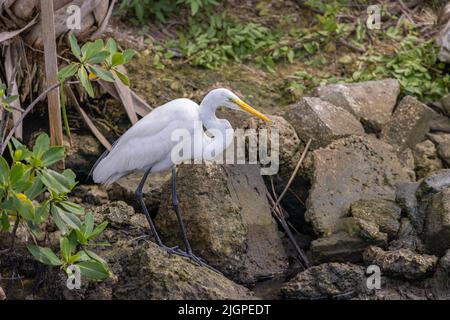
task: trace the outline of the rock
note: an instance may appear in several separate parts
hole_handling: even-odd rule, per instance
[[[429,134],[428,136],[437,146],[437,152],[439,156],[447,165],[448,166],[450,166],[450,134]]]
[[[106,192],[102,186],[96,185],[80,185],[76,187],[76,188],[73,192],[76,196],[80,198],[83,203],[86,203],[94,205],[99,205],[106,204],[109,200],[107,192]]]
[[[64,140],[64,145],[66,148],[66,154],[65,163],[66,167],[72,169],[77,176],[78,181],[83,181],[87,179],[92,167],[95,163],[103,151],[103,147],[97,139],[91,134],[85,134],[71,133],[72,141],[72,146],[69,145],[68,141]]]
[[[181,214],[186,226],[188,238],[195,254],[207,260],[211,266],[215,267],[233,280],[243,283],[249,283],[254,282],[261,278],[265,278],[284,273],[287,268],[287,258],[279,236],[276,224],[271,215],[270,207],[266,199],[267,190],[262,179],[259,166],[255,165],[215,165],[211,164],[199,165],[181,165],[177,174],[177,188]],[[169,245],[178,245],[184,248],[175,214],[172,208],[170,186],[166,184],[162,197],[161,204],[156,221],[156,225],[159,229],[163,240]]]
[[[376,244],[383,247],[387,245],[388,239],[388,234],[380,231],[380,226],[376,223],[372,221],[353,217],[351,218],[346,218],[347,222],[347,233],[351,234],[357,234],[361,238],[367,242],[367,243]]]
[[[108,195],[111,200],[120,200],[124,201],[135,208],[135,210],[140,212],[142,211],[141,207],[136,198],[135,192],[142,178],[142,173],[133,173],[124,177],[106,188]],[[171,181],[171,171],[163,172],[150,175],[143,189],[143,198],[148,210],[151,214],[157,211],[161,197],[162,186],[169,181]]]
[[[440,103],[447,114],[450,115],[450,94],[449,94],[440,99]]]
[[[394,79],[386,79],[387,80],[361,82],[353,84],[339,84],[323,86],[316,89],[316,95],[322,99],[347,110],[356,116],[363,124],[367,132],[379,132],[382,128],[389,120],[396,104],[397,98],[400,92],[400,86],[398,81]]]
[[[438,158],[437,151],[435,145],[430,140],[426,140],[417,144],[413,149],[414,160],[415,164],[415,168],[417,179],[421,179],[427,176],[433,172],[442,169],[443,167],[442,161]]]
[[[334,142],[326,148],[313,151],[314,169],[310,194],[306,204],[308,209],[305,215],[306,219],[311,222],[317,235],[331,235],[336,229],[339,220],[343,217],[348,216],[350,205],[359,200],[382,200],[395,201],[396,184],[410,181],[409,176],[404,171],[400,162],[390,146],[383,142],[371,137],[352,136]]]
[[[367,241],[359,234],[367,230],[361,229],[356,229],[356,232],[350,233],[343,231],[335,233],[327,237],[323,237],[312,241],[310,249],[314,264],[315,263],[330,262],[358,262],[362,261],[362,254],[366,247],[371,244],[376,244],[381,246],[386,244],[386,239],[381,235]]]
[[[445,116],[437,113],[435,113],[435,115],[433,119],[430,124],[430,127],[431,131],[441,132],[450,133],[450,117]]]
[[[6,298],[7,298],[5,293],[3,289],[2,288],[1,286],[0,289],[0,300],[6,300]]]
[[[120,240],[110,249],[102,253],[111,267],[112,276],[104,282],[98,283],[91,281],[82,281],[82,286],[80,290],[68,290],[66,286],[67,277],[61,271],[53,272],[52,277],[47,281],[42,293],[46,298],[57,299],[79,299],[150,300],[174,299],[178,300],[221,299],[254,299],[253,295],[246,288],[234,283],[225,277],[206,268],[197,266],[188,260],[179,256],[167,253],[152,242],[146,242],[135,246],[129,241]]]
[[[412,224],[417,230],[421,232],[422,231],[418,229],[423,225],[424,215],[420,216],[419,211],[419,206],[416,195],[419,185],[419,183],[415,182],[408,182],[397,185],[396,194],[396,202],[402,209],[406,213]]]
[[[362,126],[356,118],[346,110],[318,98],[304,97],[299,103],[283,108],[283,115],[293,126],[302,140],[306,141],[312,138],[312,148],[325,147],[333,141],[351,135],[360,135],[364,134],[364,130]]]
[[[364,300],[426,300],[432,298],[429,292],[427,284],[417,280],[413,282],[398,278],[389,278],[381,274],[381,288],[376,290],[371,290],[364,293],[357,297],[357,299]]]
[[[258,132],[263,129],[268,130],[268,137],[272,135],[272,130],[277,130],[279,135],[279,169],[278,173],[274,178],[275,186],[280,185],[284,188],[286,182],[290,177],[296,166],[305,148],[305,143],[300,140],[293,126],[281,116],[271,115],[270,118],[273,121],[269,123],[252,118],[246,121],[245,129],[252,129]],[[301,171],[305,172],[311,169],[312,163],[312,159],[310,156],[305,158],[302,166]],[[268,145],[268,150],[271,146],[271,141],[269,138]]]
[[[448,187],[450,187],[450,169],[441,169],[431,174],[423,180],[420,184],[416,194],[419,200],[423,200],[423,199]]]
[[[441,300],[449,300],[450,298],[450,250],[447,250],[446,254],[440,259],[434,275],[431,280],[432,288],[432,292],[436,299]]]
[[[396,237],[400,226],[399,220],[401,215],[401,208],[396,205],[394,201],[388,201],[379,199],[381,200],[363,200],[357,201],[351,204],[350,211],[352,216],[358,218],[375,223],[379,228],[381,232],[385,233],[392,239]]]
[[[391,145],[396,145],[401,150],[402,150],[408,147],[412,148],[419,142],[423,141],[430,128],[430,123],[434,115],[434,111],[419,101],[415,98],[410,96],[405,96],[401,101],[397,107],[391,119],[384,126],[381,133],[381,138]]]
[[[107,241],[111,243],[115,243],[121,238],[127,239],[147,237],[150,232],[148,223],[145,216],[142,214],[136,214],[133,208],[124,202],[122,201],[113,201],[101,206],[97,207],[92,210],[96,224],[98,224],[106,220],[109,224],[110,228],[106,229],[104,236]]]
[[[384,251],[383,249],[373,246],[369,246],[363,254],[365,263],[369,265],[375,265],[379,266],[383,274],[396,277],[401,277],[409,280],[422,278],[434,272],[438,258],[436,256],[426,255],[420,255],[409,249],[400,249],[392,251]]]
[[[450,248],[450,188],[446,188],[432,196],[428,206],[427,211],[424,231],[425,243],[427,251],[440,256],[444,254],[446,250]]]
[[[285,299],[309,300],[324,299],[349,299],[359,294],[365,290],[364,287],[365,278],[363,268],[357,265],[340,263],[327,263],[312,267],[298,274],[281,288],[281,293]]]
[[[395,250],[404,248],[409,249],[413,251],[419,252],[423,252],[424,248],[423,244],[421,240],[418,236],[417,232],[410,220],[406,218],[401,219],[400,227],[397,238],[399,239],[390,242],[389,250]]]

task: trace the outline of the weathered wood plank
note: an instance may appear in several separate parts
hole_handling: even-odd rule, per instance
[[[58,83],[58,79],[57,52],[55,32],[53,0],[41,0],[41,14],[42,32],[44,47],[45,64],[47,88]],[[52,145],[62,145],[63,143],[62,123],[61,118],[60,93],[59,89],[51,91],[48,95],[49,124],[51,141]]]

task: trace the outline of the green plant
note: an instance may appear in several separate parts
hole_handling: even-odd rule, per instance
[[[153,15],[159,20],[164,22],[169,15],[180,9],[180,7],[189,7],[192,15],[196,15],[201,8],[206,8],[210,6],[218,4],[218,0],[122,0],[119,7],[119,13],[122,13],[131,11],[141,23],[145,23],[146,19]]]
[[[436,100],[449,93],[450,76],[444,72],[445,65],[438,62],[437,55],[439,50],[435,45],[433,40],[422,41],[412,30],[407,36],[402,39],[392,54],[380,54],[371,52],[360,58],[358,70],[353,73],[351,77],[347,78],[347,81],[363,81],[391,77],[399,80],[403,94],[415,96],[426,102],[431,102]],[[388,31],[388,36],[398,38],[399,32],[394,28]]]
[[[0,232],[12,232],[13,237],[19,223],[28,230],[36,244],[26,246],[32,255],[41,263],[52,266],[58,266],[65,270],[71,265],[79,266],[82,275],[89,278],[99,280],[105,279],[109,275],[107,263],[88,248],[96,245],[94,241],[103,231],[107,225],[106,221],[95,227],[92,213],[85,214],[84,208],[68,200],[68,195],[76,185],[75,174],[70,170],[64,170],[61,174],[49,167],[64,159],[64,147],[50,147],[50,138],[45,134],[40,134],[32,150],[30,150],[16,139],[12,139],[10,150],[12,157],[11,167],[4,158],[0,156]],[[46,226],[50,223],[56,225],[60,232],[60,246],[58,255],[49,247],[42,247],[37,244],[46,242]]]
[[[8,96],[6,95],[7,89],[6,85],[0,82],[0,109],[3,109],[9,112],[12,112],[12,109],[10,108],[10,104],[15,101],[18,97],[19,96]]]
[[[70,137],[70,129],[68,121],[65,99],[64,83],[71,77],[76,76],[90,97],[94,97],[94,91],[91,81],[97,77],[108,82],[114,82],[117,77],[124,85],[129,86],[129,79],[119,68],[129,62],[134,56],[136,52],[130,49],[120,52],[114,39],[110,38],[105,45],[103,40],[99,39],[94,42],[87,42],[80,48],[77,39],[72,34],[69,38],[72,53],[78,61],[70,63],[59,71],[58,76],[60,83],[60,91],[63,122],[66,130],[66,134]]]

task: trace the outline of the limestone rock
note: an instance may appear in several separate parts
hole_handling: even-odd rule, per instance
[[[424,231],[426,250],[441,257],[445,253],[447,249],[450,249],[450,188],[446,188],[432,196],[429,204],[427,208],[427,212]]]
[[[430,128],[430,123],[434,115],[434,111],[419,101],[415,98],[410,96],[406,96],[401,101],[397,107],[391,119],[385,125],[381,133],[381,138],[390,144],[398,146],[401,150],[408,147],[412,148],[419,142],[423,141]]]
[[[435,145],[430,140],[426,140],[417,144],[413,149],[414,160],[415,164],[415,168],[417,179],[421,179],[427,176],[433,172],[442,169],[443,167],[442,161],[439,159],[437,151]]]
[[[447,165],[448,166],[450,166],[450,134],[428,134],[429,138],[436,144],[437,148],[437,152],[439,156]]]
[[[326,148],[313,151],[314,167],[312,186],[307,203],[306,219],[312,223],[315,231],[318,235],[331,235],[336,229],[341,218],[347,216],[351,204],[359,200],[382,200],[395,201],[396,184],[409,181],[409,176],[403,169],[400,162],[390,146],[383,142],[371,137],[352,136],[334,142]]]
[[[358,218],[368,221],[372,222],[379,226],[380,231],[386,233],[391,239],[396,237],[398,231],[400,226],[399,220],[401,215],[401,209],[393,201],[379,200],[362,200],[355,202],[351,205],[350,210],[352,216]]]
[[[394,79],[385,79],[387,80],[370,81],[351,84],[341,84],[329,85],[317,88],[316,95],[322,99],[340,107],[344,108],[355,115],[361,121],[368,132],[377,132],[381,131],[383,125],[389,121],[392,113],[396,104],[397,98],[400,92],[400,86],[398,80]]]
[[[406,279],[417,279],[422,278],[432,273],[436,266],[438,260],[436,256],[418,254],[411,250],[407,249],[400,249],[393,251],[384,251],[383,249],[372,246],[366,249],[364,253],[364,260],[367,264],[379,266],[383,274],[384,274],[396,277],[402,277]]]
[[[362,126],[356,118],[346,110],[318,98],[309,97],[305,97],[298,103],[283,108],[283,115],[293,126],[302,140],[306,141],[312,138],[312,147],[315,148],[327,146],[333,141],[346,136],[364,134],[364,130]]]
[[[326,299],[349,299],[359,294],[364,291],[364,281],[365,279],[363,267],[357,265],[340,263],[327,263],[312,267],[298,274],[281,288],[281,293],[285,299],[307,300]]]
[[[249,283],[261,278],[282,274],[287,269],[287,259],[278,232],[276,224],[271,215],[270,207],[266,199],[267,190],[260,174],[260,168],[256,165],[232,165],[228,166],[207,164],[205,165],[184,165],[179,168],[177,182],[177,188],[181,214],[185,223],[189,240],[195,254],[207,260],[210,264],[232,279],[242,283]],[[169,189],[169,185],[166,185],[156,223],[165,242],[169,245],[178,245],[183,249],[183,244],[175,214],[172,207]]]

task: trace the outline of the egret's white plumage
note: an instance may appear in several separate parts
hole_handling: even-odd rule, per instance
[[[178,142],[172,140],[172,133],[177,129],[185,129],[194,137],[203,141],[191,141],[195,143],[202,143],[203,147],[216,143],[221,143],[220,149],[225,149],[231,142],[231,138],[224,142],[210,137],[203,132],[202,126],[195,125],[200,122],[208,129],[214,129],[225,133],[228,129],[228,135],[232,127],[226,119],[218,119],[215,115],[216,109],[221,106],[233,109],[242,109],[264,120],[269,121],[266,117],[246,104],[230,91],[226,89],[215,89],[206,96],[200,105],[188,99],[176,99],[156,108],[150,113],[139,121],[121,136],[108,154],[98,161],[93,170],[93,180],[97,183],[109,184],[134,171],[147,171],[150,167],[152,173],[171,169],[174,165],[171,158],[171,150]],[[193,132],[200,129],[202,132]]]

